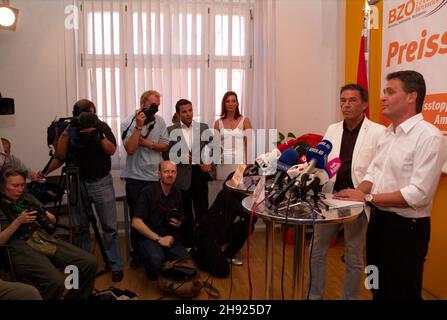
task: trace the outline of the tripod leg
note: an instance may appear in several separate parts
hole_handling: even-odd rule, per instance
[[[104,245],[96,223],[96,218],[93,212],[92,204],[88,195],[88,192],[84,184],[80,183],[78,167],[66,167],[62,170],[66,175],[66,184],[67,196],[70,220],[70,226],[72,230],[70,236],[73,244],[73,225],[75,228],[79,226],[74,226],[74,213],[72,209],[76,209],[79,221],[81,214],[85,214],[87,220],[87,224],[90,223],[93,228],[96,240],[98,244],[105,266],[105,270],[97,273],[97,277],[103,274],[110,270],[110,263],[107,254],[106,254]],[[85,195],[81,196],[81,187],[83,190]],[[82,233],[83,230],[74,230]]]

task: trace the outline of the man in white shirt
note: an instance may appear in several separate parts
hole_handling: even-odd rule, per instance
[[[375,155],[378,140],[384,133],[385,127],[369,120],[365,115],[365,111],[368,106],[368,92],[358,84],[347,84],[340,89],[340,107],[344,120],[330,125],[325,134],[324,139],[331,141],[333,148],[328,160],[339,157],[342,163],[340,170],[325,186],[325,192],[332,193],[348,188],[354,188],[362,181],[368,167]],[[363,212],[357,219],[343,224],[344,231],[345,249],[344,259],[345,263],[345,271],[344,290],[342,300],[358,300],[360,291],[363,269],[363,245],[368,223],[366,216]],[[312,276],[309,298],[313,300],[322,299],[324,291],[327,260],[327,253],[331,240],[340,228],[340,224],[317,224],[315,230],[315,237],[311,260]]]
[[[164,153],[164,159],[172,161],[177,164],[177,178],[174,186],[182,191],[183,210],[186,216],[183,228],[183,242],[186,247],[192,247],[194,242],[194,234],[195,226],[199,219],[208,209],[208,183],[211,179],[210,175],[213,168],[211,164],[205,164],[202,158],[205,146],[210,142],[205,139],[204,131],[209,130],[208,124],[193,121],[193,109],[192,104],[189,100],[181,99],[176,103],[176,111],[181,121],[167,128],[170,140],[169,147],[169,152]],[[212,137],[211,133],[206,136]],[[204,141],[201,140],[203,135]]]
[[[393,299],[421,299],[423,267],[430,237],[430,213],[432,206],[432,200],[439,181],[442,166],[446,158],[446,151],[442,134],[437,128],[424,120],[421,113],[426,91],[425,81],[422,75],[414,71],[401,71],[388,74],[382,100],[383,114],[392,122],[379,142],[377,153],[363,180],[356,189],[345,189],[336,194],[339,199],[365,201],[372,209],[366,240],[367,265],[378,267],[378,288],[371,289],[374,300]]]

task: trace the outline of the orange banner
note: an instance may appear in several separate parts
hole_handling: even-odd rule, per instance
[[[447,92],[445,93],[427,95],[425,98],[422,113],[425,120],[431,123],[437,127],[447,137]]]

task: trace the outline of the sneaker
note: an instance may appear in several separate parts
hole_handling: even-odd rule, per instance
[[[232,258],[227,260],[233,265],[238,266],[242,266],[243,264],[244,263],[240,260],[236,258]]]
[[[112,271],[112,282],[121,282],[123,278],[123,271],[121,270],[117,271]]]

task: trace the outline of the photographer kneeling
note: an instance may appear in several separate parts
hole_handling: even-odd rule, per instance
[[[135,214],[132,219],[132,227],[136,229],[139,233],[138,246],[138,252],[143,261],[147,277],[153,281],[158,277],[158,273],[164,262],[179,259],[193,260],[179,238],[180,234],[179,227],[181,226],[183,218],[181,213],[182,203],[181,192],[173,186],[176,179],[177,171],[176,166],[172,161],[166,160],[159,163],[159,173],[160,179],[159,183],[150,184],[142,190],[135,208]]]
[[[116,140],[109,126],[97,118],[95,105],[87,99],[81,99],[74,104],[73,111],[74,119],[64,131],[58,141],[56,151],[56,159],[62,162],[66,161],[66,166],[75,166],[79,168],[81,203],[70,204],[75,222],[75,231],[74,244],[89,252],[91,249],[88,217],[93,215],[91,203],[93,203],[99,218],[104,235],[104,247],[112,269],[112,282],[120,282],[123,277],[123,262],[120,251],[115,194],[112,177],[110,173],[111,167],[111,156],[116,152]],[[71,190],[72,193],[77,193],[77,190]]]
[[[31,282],[35,287],[39,289],[44,299],[57,299],[61,297],[65,287],[65,275],[57,268],[64,268],[69,265],[77,267],[79,271],[79,288],[69,290],[64,299],[86,299],[92,291],[98,266],[97,258],[90,254],[62,240],[54,238],[51,234],[54,230],[55,216],[45,210],[39,202],[30,194],[24,193],[25,185],[25,174],[12,167],[4,167],[0,173],[0,245],[8,244],[16,273],[21,277]]]

